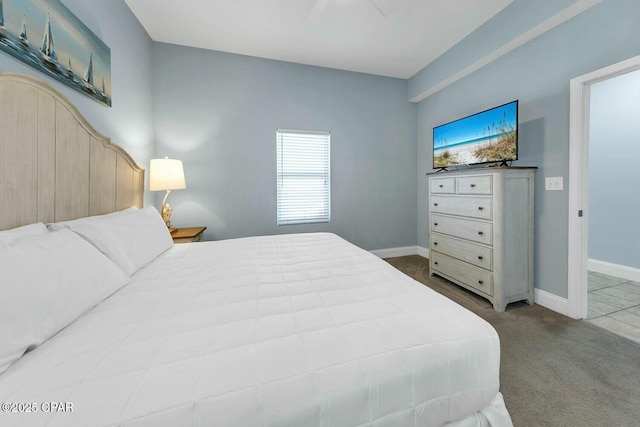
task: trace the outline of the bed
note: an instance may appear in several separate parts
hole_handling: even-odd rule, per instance
[[[68,220],[93,221],[117,235],[119,226],[147,214],[144,224],[161,222],[160,215],[142,207],[143,172],[124,151],[96,132],[64,97],[46,84],[24,76],[0,74],[0,103],[4,109],[16,102],[29,118],[0,119],[0,147],[4,147],[0,167],[25,173],[21,180],[6,181],[11,174],[3,175],[0,204],[12,200],[12,207],[0,215],[0,231],[38,222],[63,224],[46,232],[77,240],[79,245],[95,245],[95,262],[109,263],[115,277],[126,276],[116,290],[104,289],[105,298],[85,294],[88,308],[11,363],[0,375],[0,401],[9,403],[0,414],[0,425],[43,426],[484,426],[512,426],[499,389],[500,344],[496,331],[481,318],[415,281],[369,253],[330,233],[279,235],[177,245],[170,245],[152,260],[138,260],[137,270],[122,265],[130,260],[119,252],[114,255],[97,242]],[[17,169],[6,160],[7,155],[22,156],[20,152],[35,153]],[[52,136],[41,131],[45,123],[55,123]],[[52,184],[42,176],[48,173],[60,178]],[[3,282],[0,288],[5,297],[12,284]],[[45,168],[42,158],[55,159]],[[82,143],[87,154],[76,155]],[[36,127],[31,133],[17,127]],[[131,258],[145,251],[137,247]]]

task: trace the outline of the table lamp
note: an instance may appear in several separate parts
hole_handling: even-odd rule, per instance
[[[150,179],[149,191],[166,191],[162,204],[162,217],[170,232],[174,230],[170,222],[172,211],[170,205],[166,203],[167,198],[171,190],[186,189],[186,184],[184,174],[182,161],[174,159],[169,159],[167,156],[162,159],[152,159],[150,162],[150,169],[149,173]]]

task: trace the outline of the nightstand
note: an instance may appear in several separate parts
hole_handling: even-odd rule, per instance
[[[178,228],[170,232],[174,242],[175,243],[203,242],[203,234],[207,227],[192,227],[190,228]]]

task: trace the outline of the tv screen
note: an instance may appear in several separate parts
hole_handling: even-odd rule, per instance
[[[433,128],[433,168],[444,168],[457,165],[466,165],[496,162],[504,163],[508,161],[517,160],[518,148],[518,100]]]

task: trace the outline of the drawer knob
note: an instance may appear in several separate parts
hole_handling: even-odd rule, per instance
[[[434,226],[438,226],[438,223],[434,223]]]
[[[436,261],[435,260],[434,265],[438,265],[438,262]]]
[[[479,211],[483,211],[485,209],[481,206],[479,207],[478,208]]]
[[[475,188],[476,185],[472,183],[471,185],[470,183],[470,187],[472,188]]]
[[[439,188],[443,188],[443,184],[439,184]]]
[[[483,284],[483,281],[481,280],[478,281],[479,284]]]
[[[482,254],[481,256],[480,254],[478,257],[479,260],[482,260],[483,258]]]
[[[436,203],[432,204],[436,207],[438,206],[438,203]]]
[[[438,245],[438,242],[435,242],[433,243],[435,247],[436,246]]]
[[[482,231],[478,231],[478,235],[483,235],[484,233]]]

